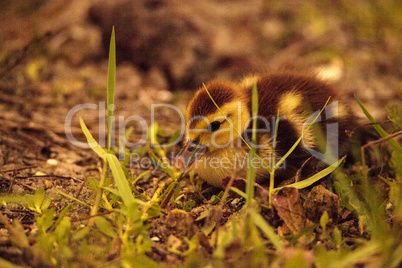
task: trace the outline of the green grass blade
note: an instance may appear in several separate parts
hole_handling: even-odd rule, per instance
[[[230,187],[230,190],[234,192],[240,196],[246,199],[247,201],[247,197],[246,193],[245,193],[237,188],[233,187]]]
[[[87,140],[88,145],[89,145],[94,152],[101,158],[102,158],[104,161],[106,157],[106,153],[105,151],[96,141],[86,126],[82,118],[80,116],[80,124],[83,132]]]
[[[255,168],[252,164],[253,162],[254,164],[254,159],[256,156],[256,148],[257,144],[256,131],[257,126],[258,106],[258,93],[257,88],[255,83],[252,89],[252,116],[253,120],[252,125],[252,144],[251,148],[249,152],[249,166],[247,172],[247,182],[246,187],[247,201],[248,205],[250,205],[253,199],[254,195],[254,191],[255,173],[256,173]]]
[[[177,179],[174,173],[165,163],[160,160],[159,159],[153,152],[149,152],[149,154],[153,161],[167,174],[173,179],[176,181]]]
[[[107,81],[107,129],[108,127],[107,146],[108,152],[110,152],[111,141],[112,127],[112,123],[114,107],[114,93],[116,73],[116,60],[115,37],[115,31],[113,26],[111,37],[109,52],[108,72]]]
[[[279,119],[280,113],[279,115],[279,110],[278,108],[277,116],[275,124],[275,128],[274,132],[273,141],[272,145],[273,149],[271,156],[271,167],[274,172],[275,170],[275,152],[277,140],[277,135],[279,124]]]
[[[251,212],[250,210],[250,215],[255,225],[259,227],[261,230],[272,243],[276,248],[278,250],[283,250],[284,246],[280,238],[275,232],[273,228],[268,224],[260,214],[252,210]]]
[[[254,83],[252,90],[252,115],[253,117],[257,117],[258,113],[259,106],[258,105],[258,90],[256,84]],[[257,123],[255,119],[253,122],[253,129],[256,129]],[[252,138],[256,138],[256,134],[253,130],[252,137]]]
[[[198,145],[193,152],[190,158],[187,162],[183,170],[179,176],[177,180],[179,182],[180,182],[186,171],[187,170],[189,165],[193,160],[195,156],[199,149]]]
[[[255,173],[255,168],[253,165],[253,160],[256,156],[255,150],[256,150],[254,146],[253,145],[251,149],[249,152],[249,158],[248,163],[249,161],[249,166],[247,170],[246,192],[247,199],[247,204],[250,206],[254,196],[254,191]]]
[[[134,203],[135,201],[131,191],[130,186],[126,178],[123,170],[120,163],[115,155],[111,154],[107,153],[109,154],[106,154],[106,158],[113,175],[113,177],[117,186],[117,188],[124,203],[127,207]]]
[[[284,186],[275,188],[274,191],[278,191],[283,188],[286,187],[292,187],[298,189],[302,189],[307,187],[311,185],[326,176],[333,172],[341,163],[344,159],[345,158],[341,158],[335,163],[321,171],[310,177],[304,180]]]
[[[91,208],[92,207],[88,204],[64,192],[56,188],[55,188],[58,193],[63,196],[77,202],[78,203],[84,206]]]
[[[157,146],[155,145],[159,145],[158,141],[157,140],[158,125],[157,121],[156,123],[155,121],[149,128],[148,132],[148,136],[152,145]]]
[[[374,128],[380,135],[383,138],[385,138],[389,136],[389,134],[379,125],[368,111],[364,106],[362,102],[360,101],[356,95],[355,94],[355,98],[363,112],[370,122]],[[394,150],[400,154],[402,154],[402,149],[394,139],[390,138],[387,141],[388,143]]]
[[[104,186],[104,187],[101,188],[119,197],[121,197],[120,192],[114,188]],[[135,198],[134,200],[134,204],[135,203],[139,205],[145,205],[148,203],[146,202],[145,202],[139,199]]]
[[[269,192],[269,206],[272,207],[272,195],[274,190],[275,170],[275,152],[277,136],[278,129],[279,123],[279,109],[278,109],[276,121],[275,126],[272,148],[271,157],[271,171],[268,173],[270,173]]]
[[[107,191],[121,198],[121,197],[120,193],[117,189],[105,186],[104,186],[100,188],[102,188],[102,189]]]

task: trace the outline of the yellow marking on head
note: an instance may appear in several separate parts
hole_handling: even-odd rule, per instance
[[[199,138],[199,143],[208,146],[212,149],[221,148],[225,146],[234,146],[233,142],[238,136],[236,132],[231,125],[232,125],[241,133],[247,128],[250,117],[250,113],[248,108],[241,100],[237,100],[228,103],[220,107],[222,113],[218,111],[205,117],[201,118],[196,122],[194,127],[190,128],[189,121],[187,124],[187,137],[192,140]],[[215,121],[223,122],[218,130],[211,132],[207,130],[209,124]]]
[[[302,103],[302,95],[299,93],[292,91],[291,91],[282,95],[280,100],[279,103],[279,109],[281,113],[286,113],[290,114],[296,112],[297,108],[299,110]]]

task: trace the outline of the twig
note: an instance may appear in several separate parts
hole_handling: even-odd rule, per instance
[[[71,179],[80,182],[82,182],[82,180],[72,177],[57,175],[32,175],[30,176],[15,176],[15,178],[20,179],[37,178],[50,178],[67,179]]]
[[[367,147],[369,147],[379,143],[382,143],[386,141],[391,138],[398,136],[402,134],[402,130],[397,132],[396,132],[387,136],[388,137],[381,138],[377,140],[373,141],[371,141],[362,146],[363,149]]]
[[[364,153],[365,148],[373,146],[380,143],[386,142],[387,140],[400,135],[402,134],[402,131],[398,131],[398,132],[391,134],[383,138],[377,139],[379,140],[371,141],[369,142],[362,146],[361,145],[362,163],[363,167],[366,167],[365,158],[365,151]]]
[[[86,182],[87,181],[83,180],[79,189],[76,194],[75,198],[79,199],[78,198],[83,188],[86,183]]]
[[[24,187],[32,191],[34,191],[38,190],[24,183],[14,180],[9,178],[3,177],[5,179],[11,182],[11,183],[15,182],[15,183]]]
[[[174,185],[164,199],[161,203],[160,207],[163,209],[166,207],[170,200],[173,195],[174,191],[174,190],[178,184],[178,182],[177,181],[173,181],[172,184]]]
[[[4,173],[13,172],[24,170],[26,169],[37,168],[37,166],[28,166],[19,168],[13,169],[11,169],[0,171],[0,173]]]

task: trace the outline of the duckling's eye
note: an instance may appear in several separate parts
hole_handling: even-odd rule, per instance
[[[212,132],[217,130],[221,127],[219,126],[224,122],[214,121],[208,125],[207,130],[207,131]]]

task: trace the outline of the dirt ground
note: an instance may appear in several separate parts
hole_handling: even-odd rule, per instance
[[[385,5],[382,11],[373,12],[367,1],[361,1],[353,7],[331,1],[313,1],[310,5],[303,1],[285,1],[274,5],[267,1],[188,1],[162,0],[125,2],[121,1],[9,1],[0,3],[0,166],[0,194],[27,194],[43,187],[48,194],[57,196],[57,189],[86,202],[94,199],[94,192],[87,186],[87,177],[100,177],[101,162],[92,150],[80,148],[71,143],[66,135],[66,126],[71,118],[71,134],[79,141],[85,142],[78,119],[81,115],[96,140],[103,135],[105,127],[105,115],[102,111],[106,97],[107,73],[107,54],[112,24],[116,28],[117,60],[115,99],[115,118],[142,117],[149,127],[152,122],[152,104],[172,104],[184,111],[195,90],[204,82],[214,78],[238,79],[248,74],[268,70],[308,70],[333,83],[361,119],[361,123],[367,123],[352,96],[357,95],[377,120],[386,121],[386,107],[401,106],[400,98],[402,70],[400,5],[396,4],[398,11]],[[156,109],[155,118],[167,139],[184,124],[173,109]],[[11,219],[19,219],[26,230],[33,230],[34,214],[29,210],[16,205],[3,207],[1,212]],[[151,232],[153,237],[167,237],[169,232],[179,237],[164,216],[152,222]],[[155,247],[150,255],[153,260],[177,264],[181,259],[164,248]],[[164,175],[158,171],[147,180],[140,180],[137,185],[139,190],[153,195],[158,186],[158,178]],[[136,142],[147,129],[134,120],[127,126],[134,126],[134,132],[128,139],[132,142]],[[223,212],[222,223],[240,207],[241,198],[235,198]],[[2,250],[0,254],[15,262],[19,255],[4,249],[10,242],[0,232]],[[70,217],[79,223],[89,215],[87,210],[71,211]],[[78,112],[72,117],[67,116],[76,106],[89,103],[96,106]],[[147,169],[134,166],[128,169],[134,177]],[[196,219],[205,208],[201,206],[191,213]],[[57,203],[58,208],[64,207],[69,200],[64,199]],[[180,148],[180,143],[171,151],[176,154]],[[211,196],[220,192],[212,189]],[[159,224],[164,225],[163,229],[155,228]],[[183,181],[184,186],[189,183],[188,178]]]

